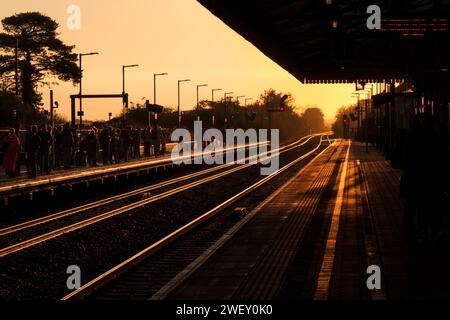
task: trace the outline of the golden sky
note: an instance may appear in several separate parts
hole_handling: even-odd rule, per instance
[[[314,105],[322,108],[327,119],[333,118],[337,107],[355,102],[351,95],[355,85],[304,85],[236,33],[194,0],[28,0],[12,1],[2,0],[0,18],[21,12],[39,11],[55,19],[60,25],[60,37],[67,44],[76,45],[75,53],[97,51],[100,55],[83,57],[83,94],[122,92],[122,65],[139,64],[138,68],[126,69],[126,90],[130,95],[130,101],[140,103],[143,96],[153,102],[153,73],[168,72],[167,76],[159,77],[157,81],[157,103],[166,106],[177,106],[177,80],[189,78],[191,82],[183,83],[181,91],[181,109],[191,109],[196,103],[196,84],[209,84],[200,89],[200,99],[211,99],[211,88],[219,88],[255,99],[266,89],[273,88],[278,91],[291,92],[297,105],[303,108]],[[115,114],[121,112],[122,104],[120,100],[83,100],[85,119],[108,119],[108,112]],[[51,87],[60,106],[59,113],[70,115],[70,94],[78,93],[78,87],[73,87],[70,82]],[[73,4],[81,8],[81,28],[69,30],[66,25],[69,14],[66,9]],[[48,110],[48,88],[43,88],[45,106]],[[216,92],[216,98],[223,97],[223,92]]]

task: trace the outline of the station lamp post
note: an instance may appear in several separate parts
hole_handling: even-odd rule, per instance
[[[197,118],[198,122],[200,120],[199,111],[199,88],[202,87],[208,86],[208,84],[203,84],[195,86],[197,87],[197,102],[196,106],[197,112]]]
[[[220,88],[214,88],[216,89],[212,89],[211,107],[212,109],[212,125],[214,128],[215,120],[215,116],[214,99],[214,92],[223,90]]]
[[[188,82],[192,80],[188,79],[185,79],[183,80],[178,80],[178,104],[177,108],[178,118],[178,126],[180,129],[181,125],[181,120],[180,103],[180,83],[184,82]]]
[[[240,95],[236,97],[237,105],[234,109],[234,113],[233,120],[235,128],[236,126],[236,121],[238,120],[239,110],[240,103],[239,100],[241,98],[245,98],[245,96],[244,95]]]
[[[365,141],[365,150],[367,154],[368,152],[368,99],[371,98],[370,94],[371,90],[367,89],[363,90],[360,91],[363,91],[357,94],[365,94],[367,95],[367,99],[365,101]],[[359,96],[358,97],[359,99]]]
[[[225,123],[225,127],[227,127],[228,123],[227,106],[227,96],[232,94],[235,92],[225,92],[224,95],[225,114],[224,123]]]
[[[80,64],[80,111],[78,111],[78,115],[80,118],[80,138],[76,140],[78,141],[77,146],[77,153],[80,149],[81,137],[81,131],[83,127],[83,88],[82,84],[83,76],[83,66],[82,61],[84,56],[90,56],[98,54],[98,52],[90,52],[88,53],[81,53],[77,56],[79,56]],[[76,125],[75,127],[75,136],[76,134]]]
[[[88,53],[80,53],[79,56],[79,63],[80,75],[79,94],[79,123],[80,135],[80,139],[78,142],[78,151],[79,149],[79,145],[81,140],[82,124],[83,111],[82,106],[82,79],[83,75],[82,64],[82,57],[85,56],[93,55],[97,55],[100,53],[96,52],[92,52]]]
[[[371,101],[373,94],[374,85],[372,84],[366,84],[366,86],[370,86],[370,89],[366,89],[369,93],[370,91],[370,98],[369,96],[370,102],[370,103],[368,111],[371,111],[372,107]],[[367,114],[368,116],[368,113]]]
[[[360,94],[362,93],[357,92],[355,93],[353,93],[352,96],[357,98],[357,134],[356,134],[359,138],[360,126]]]
[[[134,65],[123,65],[122,68],[122,81],[123,87],[122,94],[125,95],[125,69],[128,68],[137,67],[140,65],[136,64],[132,64]],[[123,112],[122,119],[123,127],[125,127],[125,104],[123,101]]]
[[[154,74],[154,103],[156,106],[156,78],[157,76],[161,76],[168,75],[168,73],[156,73],[158,74]],[[150,127],[151,123],[151,111],[148,111],[148,124]],[[157,121],[157,115],[155,112],[155,125]]]
[[[368,100],[366,100],[365,107],[365,115],[366,119],[365,132],[365,150],[367,154],[368,152],[368,141],[369,121],[369,100],[370,102],[370,109],[372,109],[371,100],[372,100],[373,90],[373,84],[368,84],[370,85],[370,89],[366,89],[368,96]]]

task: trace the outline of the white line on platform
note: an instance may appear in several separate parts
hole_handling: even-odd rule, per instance
[[[332,219],[327,239],[326,247],[320,271],[314,296],[314,300],[326,300],[328,297],[330,280],[333,269],[334,263],[336,242],[339,229],[340,216],[344,198],[344,194],[347,172],[348,162],[351,144],[351,140],[350,139],[344,163],[342,167],[336,200],[332,216]]]
[[[263,207],[278,195],[313,163],[330,147],[335,143],[328,146],[323,150],[308,163],[296,174],[280,187],[229,230],[218,240],[212,245],[201,255],[180,272],[149,299],[152,300],[164,300],[174,289],[178,287],[189,277],[196,271],[218,250],[222,247],[245,225],[257,214],[260,212]]]

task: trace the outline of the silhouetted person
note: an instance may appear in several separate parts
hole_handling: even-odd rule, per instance
[[[20,150],[20,138],[16,135],[15,131],[12,127],[9,131],[9,133],[2,138],[2,142],[6,147],[6,151],[3,160],[3,166],[8,177],[11,178],[15,177],[17,174],[16,165],[17,167],[17,160]]]
[[[63,165],[63,150],[62,137],[62,133],[63,129],[62,126],[57,126],[55,132],[55,137],[54,135],[55,143],[55,150],[52,151],[55,153],[55,167],[59,167]]]
[[[419,240],[424,240],[436,237],[439,233],[442,226],[442,215],[440,205],[445,192],[447,191],[447,144],[443,134],[432,118],[430,114],[427,113],[415,115],[412,125],[408,133],[406,147],[405,171],[402,179],[406,179],[405,188],[406,188],[405,195],[407,201],[405,211],[405,231],[409,237],[414,229],[413,217],[417,217],[417,226],[419,233]]]
[[[140,152],[141,136],[141,131],[139,128],[135,128],[132,132],[132,136],[133,152],[133,157],[139,159],[141,156]]]
[[[40,164],[40,173],[42,174],[43,172],[50,173],[50,149],[52,145],[53,141],[53,138],[51,134],[47,129],[46,125],[41,125],[40,128],[39,135],[41,142],[39,151],[40,159],[39,158]]]
[[[108,127],[103,129],[99,135],[99,140],[100,146],[102,150],[102,161],[103,165],[107,165],[110,161],[110,146],[111,142],[110,131],[110,127],[109,129]]]
[[[160,126],[159,128],[158,126],[160,134],[161,150],[162,155],[165,155],[166,151],[166,135],[164,129],[163,130]]]
[[[70,169],[72,166],[72,155],[74,143],[75,143],[73,133],[71,129],[70,128],[68,123],[66,123],[63,130],[61,134],[61,143],[63,155],[63,161],[64,169]]]
[[[127,162],[129,158],[131,145],[132,143],[130,132],[130,127],[127,127],[122,129],[120,137],[121,137],[122,147],[122,158],[123,158],[125,162]]]
[[[151,144],[152,140],[151,135],[151,130],[150,126],[147,126],[144,131],[142,135],[143,135],[144,151],[144,156],[146,157],[150,157],[151,155]]]
[[[87,156],[87,158],[89,166],[96,166],[97,164],[97,156],[98,144],[98,140],[96,132],[96,128],[93,128],[85,139],[85,144]]]
[[[111,146],[110,162],[115,164],[120,163],[119,153],[120,151],[120,143],[121,145],[120,136],[120,129],[116,128],[118,129],[113,130],[111,136],[111,143],[110,148]]]
[[[160,144],[160,132],[157,126],[156,126],[151,129],[151,138],[153,146],[154,151],[154,155],[156,158],[159,154]]]
[[[349,137],[349,128],[350,128],[349,124],[349,120],[348,116],[344,114],[343,117],[343,137],[344,139],[348,139]]]
[[[37,126],[33,125],[31,129],[26,138],[26,148],[27,160],[29,169],[29,173],[28,173],[30,178],[34,178],[36,177],[37,165],[37,154],[39,150],[41,144],[41,140],[38,134],[37,130]]]
[[[19,144],[19,149],[16,164],[16,169],[15,176],[19,176],[21,173],[21,158],[20,153],[21,155],[22,146],[24,138],[20,134],[20,124],[18,123],[17,122],[14,126],[14,130],[15,134],[19,139],[20,143]]]

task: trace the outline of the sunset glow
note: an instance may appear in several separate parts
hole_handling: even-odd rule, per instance
[[[22,0],[2,3],[1,16],[5,17],[19,12],[38,11],[51,17],[58,22],[61,39],[68,45],[75,45],[75,53],[97,51],[101,55],[83,58],[83,93],[120,93],[122,89],[122,65],[139,64],[138,68],[126,70],[126,89],[133,103],[143,103],[142,98],[153,100],[153,73],[167,72],[168,76],[157,78],[157,102],[171,108],[177,106],[177,80],[188,78],[192,80],[181,87],[181,110],[192,109],[196,102],[196,85],[205,83],[210,85],[200,89],[200,99],[211,99],[211,89],[216,87],[255,99],[266,89],[273,88],[278,91],[293,93],[297,106],[304,108],[315,105],[323,109],[326,119],[333,119],[337,108],[354,102],[351,96],[354,85],[304,85],[262,53],[194,0],[127,0],[109,1],[105,0],[51,1]],[[107,119],[109,111],[115,115],[121,112],[121,100],[88,100],[83,103],[86,119]],[[70,118],[70,94],[78,93],[78,88],[69,83],[61,83],[51,86],[60,105],[58,112]],[[66,9],[72,4],[78,5],[81,10],[81,30],[69,30],[65,25],[69,15]],[[48,87],[40,88],[44,98],[44,108],[48,109]]]

